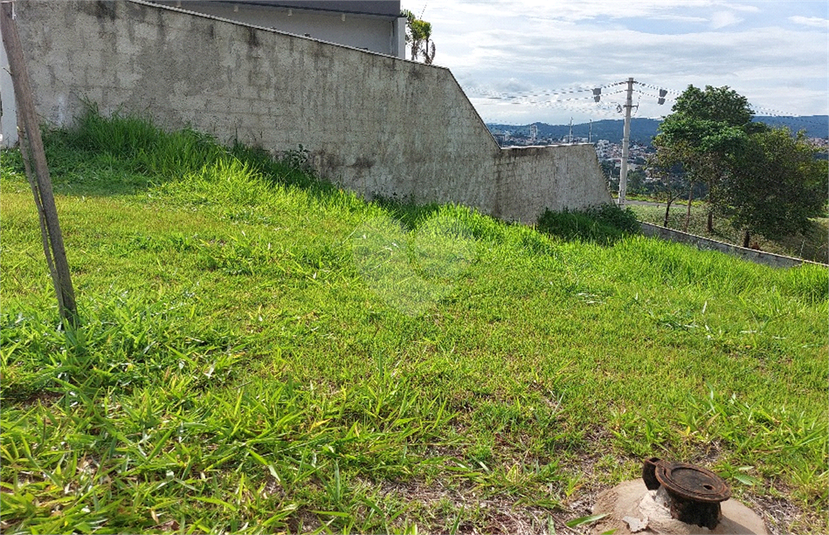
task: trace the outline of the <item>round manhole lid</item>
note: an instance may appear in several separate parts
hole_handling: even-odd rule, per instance
[[[685,463],[660,463],[656,470],[656,478],[667,490],[672,492],[684,499],[703,502],[716,503],[724,501],[731,497],[730,489],[725,481],[714,473],[704,468]]]

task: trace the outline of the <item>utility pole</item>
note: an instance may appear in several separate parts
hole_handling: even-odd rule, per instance
[[[618,206],[623,209],[625,205],[629,150],[630,127],[632,104],[632,96],[634,80],[632,77],[627,80],[627,90],[626,103],[624,107],[625,114],[623,136],[622,155],[618,201]]]

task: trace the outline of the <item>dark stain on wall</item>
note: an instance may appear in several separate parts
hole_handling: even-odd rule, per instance
[[[320,150],[310,153],[310,161],[313,162],[313,167],[324,176],[328,176],[335,175],[344,165],[344,160],[340,155],[336,154],[328,153],[324,150]]]
[[[313,57],[317,60],[322,59],[332,60],[333,58],[332,51],[329,46],[321,42],[315,42],[312,50]]]
[[[358,157],[353,164],[349,165],[349,167],[353,168],[360,171],[365,170],[371,169],[375,164],[374,160],[368,158],[362,157]]]
[[[423,72],[423,69],[419,68],[411,68],[408,74],[412,79],[417,80],[422,80],[426,77],[425,76]]]
[[[103,0],[98,0],[95,4],[95,15],[98,19],[109,18],[110,21],[114,21],[116,19],[116,15],[115,4],[112,2],[107,2]]]
[[[249,47],[253,48],[257,48],[260,46],[260,42],[258,38],[257,31],[255,28],[249,27],[247,29],[248,33],[248,37],[247,41]]]

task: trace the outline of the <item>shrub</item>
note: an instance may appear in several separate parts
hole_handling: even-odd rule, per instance
[[[585,241],[608,245],[626,236],[639,233],[641,228],[634,213],[630,208],[623,210],[612,204],[605,204],[583,210],[566,210],[559,212],[545,211],[538,221],[538,230],[542,232],[560,237],[569,240],[576,240]]]

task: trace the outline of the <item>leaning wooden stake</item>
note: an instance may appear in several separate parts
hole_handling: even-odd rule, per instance
[[[27,173],[27,177],[32,189],[39,215],[44,251],[57,295],[60,314],[64,321],[74,327],[79,323],[74,293],[54,199],[48,166],[32,97],[32,93],[22,49],[13,15],[14,11],[13,2],[0,3],[0,30],[7,55],[17,103],[19,130],[22,122],[20,147]]]

